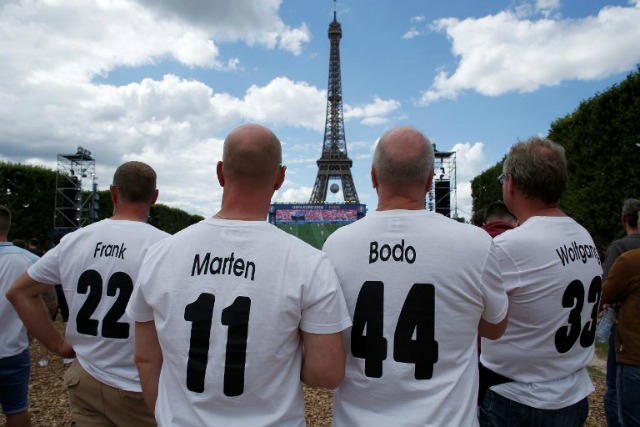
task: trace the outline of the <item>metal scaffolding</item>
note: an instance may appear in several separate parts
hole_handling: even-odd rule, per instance
[[[91,152],[79,146],[75,154],[57,154],[57,166],[55,199],[54,230],[67,231],[72,231],[97,220],[98,196],[95,169],[95,160],[91,156]]]

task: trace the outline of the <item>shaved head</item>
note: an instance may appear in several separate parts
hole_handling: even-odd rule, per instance
[[[434,149],[429,140],[417,129],[407,126],[401,126],[392,129],[383,135],[376,146],[373,159],[373,165],[379,185],[402,186],[417,184],[426,185],[429,180],[434,164]]]
[[[243,180],[263,184],[264,180],[275,176],[282,161],[282,154],[280,141],[275,134],[265,127],[255,124],[246,124],[235,129],[228,135],[224,142],[223,153],[223,168],[225,179],[229,181]]]

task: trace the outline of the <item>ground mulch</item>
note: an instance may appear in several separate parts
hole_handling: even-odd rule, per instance
[[[71,425],[71,418],[68,406],[67,397],[62,378],[63,374],[66,369],[61,358],[56,355],[51,354],[49,366],[43,368],[38,366],[39,354],[39,345],[33,344],[31,350],[32,368],[30,386],[30,406],[31,418],[33,427],[62,427]],[[332,391],[305,387],[305,397],[307,425],[311,427],[322,427],[331,425],[331,405]],[[595,360],[589,370],[596,389],[589,399],[590,410],[585,427],[601,427],[606,425],[603,408],[603,396],[605,388],[605,374],[602,361]],[[4,416],[0,416],[0,426],[5,424]],[[57,326],[61,329],[62,325],[58,322]]]

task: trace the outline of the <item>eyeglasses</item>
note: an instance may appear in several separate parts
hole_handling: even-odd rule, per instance
[[[498,176],[497,180],[500,185],[503,185],[505,178],[505,177],[504,173],[502,173]]]

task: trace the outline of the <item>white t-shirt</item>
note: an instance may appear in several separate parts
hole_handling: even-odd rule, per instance
[[[592,239],[586,230],[569,217],[532,217],[520,226],[495,238],[498,257],[510,303],[509,321],[505,334],[496,341],[482,340],[481,361],[486,367],[516,381],[492,387],[493,391],[509,399],[540,409],[558,409],[574,404],[589,395],[594,389],[585,368],[592,359],[598,307],[601,293],[602,271],[598,251]]]
[[[124,312],[137,277],[142,259],[148,247],[169,235],[148,224],[135,221],[105,219],[66,235],[57,246],[50,250],[28,270],[28,274],[36,281],[50,285],[61,284],[69,307],[69,319],[66,330],[66,339],[73,345],[78,361],[89,374],[103,383],[116,388],[129,391],[141,391],[138,373],[134,363],[134,347],[135,339],[134,324]]]
[[[445,425],[458,426],[477,425],[478,362],[477,349],[478,326],[481,318],[493,324],[503,321],[508,309],[508,300],[503,288],[492,239],[484,230],[467,224],[462,224],[438,214],[424,210],[391,210],[370,213],[364,218],[334,232],[327,240],[323,248],[335,267],[353,322],[353,328],[344,334],[347,350],[346,377],[334,395],[334,426],[400,425],[405,426]]]
[[[29,266],[39,258],[30,252],[21,248],[15,246],[9,242],[0,242],[0,355],[0,359],[17,355],[21,353],[29,347],[29,342],[26,329],[23,323],[12,305],[5,296],[8,290],[15,280],[26,271]]]
[[[301,426],[305,424],[303,395],[300,380],[302,353],[300,330],[316,334],[333,334],[348,328],[351,323],[335,273],[327,257],[320,251],[265,222],[207,219],[186,229],[150,248],[140,273],[138,283],[127,309],[129,316],[139,322],[154,321],[163,355],[155,416],[160,426],[224,425],[245,426],[263,425]]]

